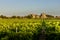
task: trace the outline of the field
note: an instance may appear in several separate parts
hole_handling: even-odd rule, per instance
[[[43,40],[41,39],[52,40],[60,40],[60,20],[58,19],[52,19],[54,20],[50,19],[52,20],[46,19],[42,20],[44,19],[0,19],[0,40],[41,40],[39,39]],[[43,36],[40,35],[44,34],[43,35]]]

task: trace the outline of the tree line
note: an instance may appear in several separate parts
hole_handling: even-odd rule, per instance
[[[0,18],[5,18],[5,19],[8,19],[8,18],[18,18],[18,19],[28,18],[31,19],[31,18],[47,18],[50,19],[50,18],[54,18],[54,16],[51,15],[48,15],[43,13],[41,15],[37,15],[37,14],[30,14],[26,16],[16,16],[14,15],[10,17],[9,16],[7,17],[8,16],[0,15]],[[58,17],[55,17],[55,18],[58,18]],[[60,18],[60,17],[59,18]]]

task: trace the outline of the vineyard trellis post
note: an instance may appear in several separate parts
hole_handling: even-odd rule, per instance
[[[16,26],[16,34],[18,30],[18,29]]]

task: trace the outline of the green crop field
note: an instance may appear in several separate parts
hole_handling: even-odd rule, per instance
[[[47,19],[41,20],[43,19],[0,19],[0,40],[38,40],[42,37],[43,38],[42,36],[39,36],[42,34],[45,35],[45,39],[48,40],[60,40],[60,20],[58,19],[50,19],[52,20]],[[44,31],[44,34],[43,33],[42,31]]]

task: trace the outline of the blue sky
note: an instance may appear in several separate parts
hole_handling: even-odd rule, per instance
[[[46,12],[47,14],[54,15],[60,15],[60,0],[0,0],[0,16],[1,14],[4,15],[8,16],[17,15],[21,15],[19,16],[24,15],[26,15],[31,13],[40,14],[43,12]]]

